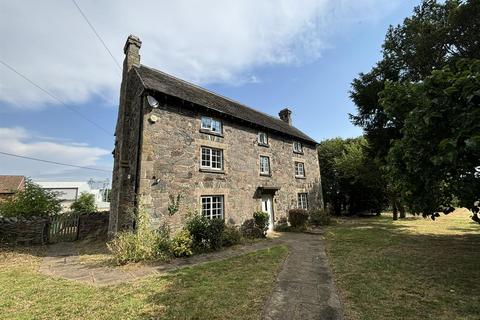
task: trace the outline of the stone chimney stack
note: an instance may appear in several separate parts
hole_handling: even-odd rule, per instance
[[[281,120],[285,122],[289,125],[292,125],[292,116],[291,118],[292,112],[287,108],[285,108],[279,112],[279,116]]]
[[[123,68],[127,73],[132,67],[132,66],[136,66],[139,67],[140,65],[140,56],[139,52],[142,43],[138,37],[133,35],[130,35],[127,39],[127,40],[124,47],[124,52],[125,56]]]

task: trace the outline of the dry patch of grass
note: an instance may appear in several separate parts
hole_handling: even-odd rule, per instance
[[[271,291],[278,271],[287,254],[287,247],[278,246],[225,260],[212,262],[179,270],[163,276],[150,276],[138,281],[109,287],[96,287],[60,279],[55,279],[38,274],[35,270],[40,258],[27,252],[3,252],[0,257],[6,257],[10,262],[0,261],[0,314],[2,319],[223,319],[259,319],[263,305]]]
[[[326,229],[327,249],[339,288],[346,306],[348,319],[477,319],[480,312],[480,287],[478,283],[480,276],[480,257],[477,253],[480,246],[480,225],[470,220],[468,212],[458,210],[448,216],[440,216],[436,221],[413,217],[393,222],[390,217],[377,217],[345,220],[337,225]]]

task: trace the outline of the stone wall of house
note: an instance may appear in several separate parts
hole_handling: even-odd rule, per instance
[[[303,144],[304,154],[293,153],[293,139],[273,133],[267,130],[240,123],[236,120],[220,118],[206,110],[201,110],[189,104],[159,96],[160,106],[152,110],[144,100],[143,136],[142,140],[139,193],[145,207],[150,213],[155,225],[168,221],[173,228],[181,227],[188,212],[201,209],[200,195],[223,195],[225,219],[227,223],[240,224],[245,220],[251,218],[254,211],[261,209],[261,196],[258,191],[258,187],[276,187],[280,188],[275,194],[273,203],[275,220],[286,216],[289,209],[297,207],[297,193],[304,192],[309,193],[309,207],[323,207],[321,192],[319,163],[315,145]],[[206,146],[223,149],[224,157],[224,173],[201,172],[200,167],[200,154],[201,146]],[[200,129],[200,118],[203,115],[219,118],[223,124],[223,137],[202,133]],[[176,196],[182,194],[179,212],[171,217],[168,214],[169,195]],[[271,177],[260,176],[260,155],[270,156]],[[305,179],[295,178],[294,161],[304,162],[306,175]],[[259,131],[268,132],[269,147],[258,146],[257,135]],[[151,121],[151,114],[159,119],[155,122]]]
[[[128,86],[125,86],[125,97],[121,100],[122,108],[119,109],[119,118],[117,123],[116,138],[114,154],[114,166],[112,180],[112,187],[111,212],[109,226],[109,233],[111,234],[123,229],[131,229],[133,222],[133,210],[135,203],[137,178],[138,152],[138,148],[141,142],[140,139],[142,103],[142,97],[143,87],[134,70],[131,70],[128,74]]]

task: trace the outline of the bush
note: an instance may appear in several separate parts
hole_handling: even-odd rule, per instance
[[[296,229],[304,229],[308,220],[309,216],[307,211],[303,209],[290,209],[288,213],[288,220],[291,226]]]
[[[234,226],[225,226],[225,227],[222,234],[222,246],[230,246],[241,243],[242,236],[240,232],[238,227]]]
[[[325,211],[320,209],[313,209],[309,211],[309,222],[311,225],[318,226],[322,226],[329,225],[331,221],[330,215]]]
[[[285,232],[289,231],[289,228],[287,220],[285,217],[281,217],[277,222],[275,226],[274,230],[278,232]]]
[[[187,257],[192,255],[193,253],[193,240],[191,235],[188,230],[184,229],[178,233],[172,238],[170,246],[170,251],[174,257]]]
[[[11,217],[50,216],[60,214],[61,208],[60,202],[56,197],[55,193],[43,189],[38,185],[29,180],[26,180],[24,189],[16,193],[12,198],[0,203],[0,216]]]
[[[245,220],[240,229],[243,236],[243,237],[252,239],[265,237],[264,231],[257,226],[254,219]]]
[[[186,228],[190,233],[192,237],[193,241],[193,246],[195,250],[200,252],[204,251],[215,250],[219,249],[221,246],[221,241],[222,235],[225,225],[223,219],[209,219],[198,214],[192,214],[188,219],[186,224]]]
[[[71,211],[84,214],[85,213],[92,213],[96,212],[97,208],[95,204],[95,196],[92,194],[86,192],[82,192],[78,198],[72,203],[70,207]]]
[[[253,216],[255,223],[256,226],[263,231],[264,235],[265,235],[268,229],[269,223],[269,215],[267,212],[261,211],[257,211],[255,212],[254,212]]]
[[[155,259],[166,260],[170,257],[169,232],[165,224],[159,231],[151,229],[149,218],[144,210],[140,208],[137,218],[137,228],[135,232],[129,231],[120,232],[116,234],[115,238],[108,242],[107,246],[113,255],[117,264],[125,264],[129,262],[135,262]]]

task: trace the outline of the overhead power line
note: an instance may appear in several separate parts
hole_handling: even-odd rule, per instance
[[[94,121],[85,116],[85,115],[74,108],[73,108],[64,102],[59,98],[48,91],[23,74],[7,63],[1,60],[0,61],[1,65],[2,64],[9,69],[28,82],[42,91],[53,99],[57,101],[66,107],[66,108],[75,113],[82,118],[98,128],[110,136],[112,135],[109,131]]]
[[[86,22],[92,30],[96,36],[110,56],[120,71],[122,71],[122,68],[119,63],[115,58],[111,51],[110,51],[108,47],[93,25],[89,20],[85,14],[75,0],[72,0],[72,1]]]
[[[64,166],[73,167],[87,170],[91,170],[107,172],[111,173],[110,172],[112,171],[102,169],[89,167],[81,166],[70,164],[53,161],[47,160],[31,157],[23,156],[15,154],[0,151],[0,154],[20,158],[47,163],[52,164]]]

